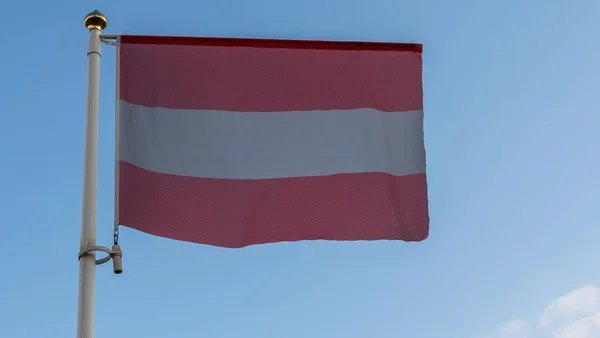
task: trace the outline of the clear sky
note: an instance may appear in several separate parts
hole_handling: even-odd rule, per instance
[[[87,33],[81,21],[88,12],[98,8],[110,19],[106,33],[411,42],[424,43],[425,126],[431,217],[431,235],[425,242],[299,242],[226,249],[162,239],[122,227],[120,243],[124,251],[124,274],[116,276],[108,264],[96,269],[95,327],[96,337],[195,337],[328,338],[403,337],[418,338],[521,337],[600,338],[600,222],[597,215],[600,208],[600,2],[596,0],[529,0],[483,1],[405,0],[203,1],[180,0],[160,1],[50,1],[10,0],[0,3],[2,21],[0,151],[0,209],[2,213],[0,244],[3,255],[0,272],[0,338],[75,337],[76,330],[77,292],[84,134]],[[101,71],[100,134],[98,193],[98,244],[109,246],[112,240],[113,194],[115,48],[104,44]]]

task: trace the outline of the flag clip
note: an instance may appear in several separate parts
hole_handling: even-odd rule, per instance
[[[112,249],[102,246],[92,246],[88,247],[80,252],[78,258],[79,260],[83,257],[87,255],[92,252],[101,251],[107,253],[107,256],[101,259],[95,260],[95,265],[100,265],[105,263],[112,259],[113,263],[113,269],[115,274],[119,274],[122,273],[122,253],[121,249],[119,245],[116,244],[112,246]]]

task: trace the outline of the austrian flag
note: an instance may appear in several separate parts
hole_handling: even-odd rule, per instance
[[[231,248],[274,242],[309,240],[385,240],[422,241],[428,237],[429,219],[423,127],[422,47],[418,44],[139,36],[121,35],[118,42],[116,188],[116,223],[153,235],[185,241]]]

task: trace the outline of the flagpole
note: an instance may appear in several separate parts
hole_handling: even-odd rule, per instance
[[[94,332],[94,278],[96,261],[95,253],[86,251],[96,246],[96,197],[97,175],[98,135],[99,74],[101,43],[99,34],[106,27],[107,23],[106,17],[97,10],[85,16],[84,24],[90,31],[87,56],[88,62],[86,116],[84,160],[84,172],[82,204],[81,235],[80,252],[79,265],[78,317],[77,322],[77,338],[93,338]]]

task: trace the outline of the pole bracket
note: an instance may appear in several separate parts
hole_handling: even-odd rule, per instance
[[[113,245],[112,249],[102,246],[90,246],[81,251],[78,256],[78,260],[92,252],[102,251],[108,254],[104,257],[95,261],[95,265],[100,265],[105,263],[112,259],[113,261],[113,265],[114,273],[118,274],[122,273],[122,253],[121,249],[119,245]]]

